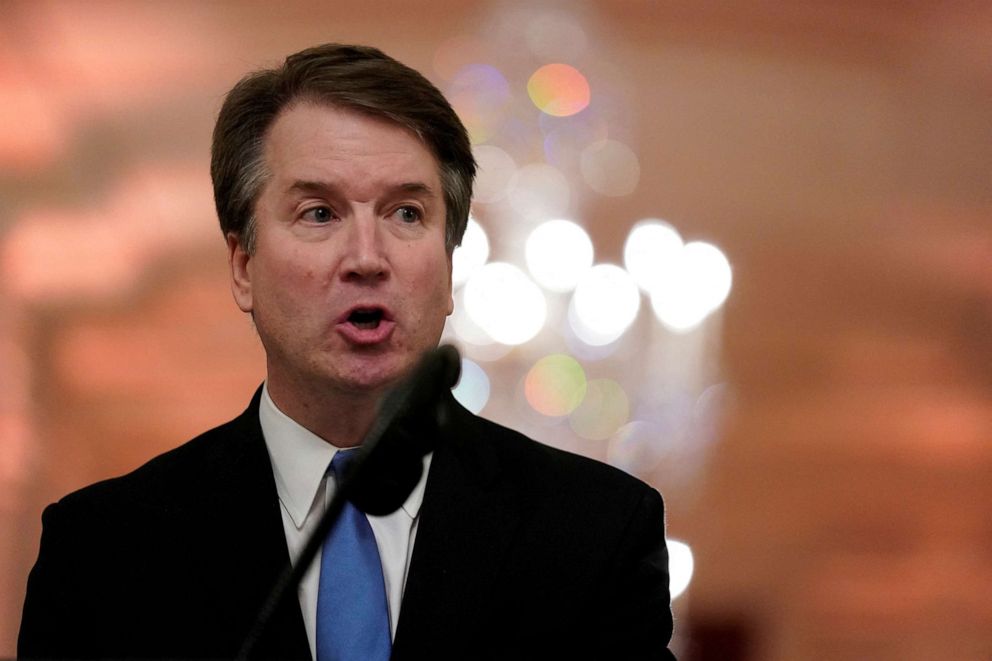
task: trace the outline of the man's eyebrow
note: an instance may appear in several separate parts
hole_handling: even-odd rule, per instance
[[[289,185],[288,191],[292,192],[296,191],[306,193],[338,193],[340,188],[329,182],[298,180]],[[424,195],[429,196],[434,194],[434,189],[425,183],[413,181],[397,184],[386,189],[386,194],[405,193]]]
[[[332,192],[337,190],[335,186],[329,183],[317,181],[297,180],[288,187],[287,192],[322,193]]]
[[[404,192],[427,195],[432,195],[434,192],[432,188],[426,184],[421,182],[407,182],[394,187],[394,190]]]

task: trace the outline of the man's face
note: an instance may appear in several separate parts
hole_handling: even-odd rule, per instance
[[[254,255],[246,255],[233,236],[228,237],[237,305],[251,313],[266,351],[269,387],[290,396],[341,393],[377,393],[397,380],[425,351],[437,345],[447,315],[452,312],[451,261],[445,247],[445,209],[436,159],[418,138],[395,123],[327,105],[300,102],[282,111],[270,128],[263,151],[269,177],[256,203],[256,238]]]

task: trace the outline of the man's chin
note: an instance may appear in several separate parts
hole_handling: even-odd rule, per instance
[[[342,390],[350,391],[356,395],[371,395],[380,396],[384,394],[391,388],[400,382],[409,371],[412,366],[404,363],[400,364],[395,361],[384,363],[380,361],[373,361],[369,363],[361,363],[348,370],[347,374],[338,376],[340,386]]]

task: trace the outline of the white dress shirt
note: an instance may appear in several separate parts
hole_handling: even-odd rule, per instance
[[[297,423],[278,409],[270,397],[266,385],[263,389],[259,411],[261,428],[272,464],[290,558],[295,563],[310,533],[327,507],[334,489],[333,478],[326,477],[326,470],[338,449]],[[384,516],[367,516],[376,541],[382,564],[390,621],[391,636],[395,636],[401,603],[417,528],[427,475],[432,455],[424,457],[424,469],[420,480],[404,504],[394,513]],[[320,551],[300,582],[298,594],[312,656],[316,660],[316,611],[319,582]]]

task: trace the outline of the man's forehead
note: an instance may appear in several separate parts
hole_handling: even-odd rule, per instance
[[[297,151],[312,149],[315,157],[346,161],[350,158],[360,159],[374,154],[374,146],[386,143],[396,148],[396,153],[416,161],[421,159],[430,164],[432,172],[440,182],[441,171],[438,159],[434,151],[417,132],[392,118],[373,112],[335,103],[303,98],[288,104],[275,116],[263,139],[263,158],[270,168],[282,156],[281,151],[289,147]],[[322,150],[321,142],[329,139],[325,134],[328,128],[341,130],[332,136],[337,148],[332,151]],[[372,142],[364,134],[370,128],[383,130],[383,142]],[[394,181],[390,185],[423,185],[432,190],[429,182],[418,181],[421,177],[414,181]],[[349,129],[355,131],[350,136]]]
[[[276,126],[286,123],[286,118],[293,113],[298,114],[302,111],[309,115],[315,120],[319,117],[334,117],[344,121],[351,119],[360,119],[376,124],[385,129],[401,131],[421,145],[436,160],[437,156],[431,146],[418,131],[401,121],[395,116],[365,108],[355,107],[346,104],[307,97],[302,97],[289,102],[280,109],[273,118],[263,138],[267,147],[270,142],[270,138]]]

